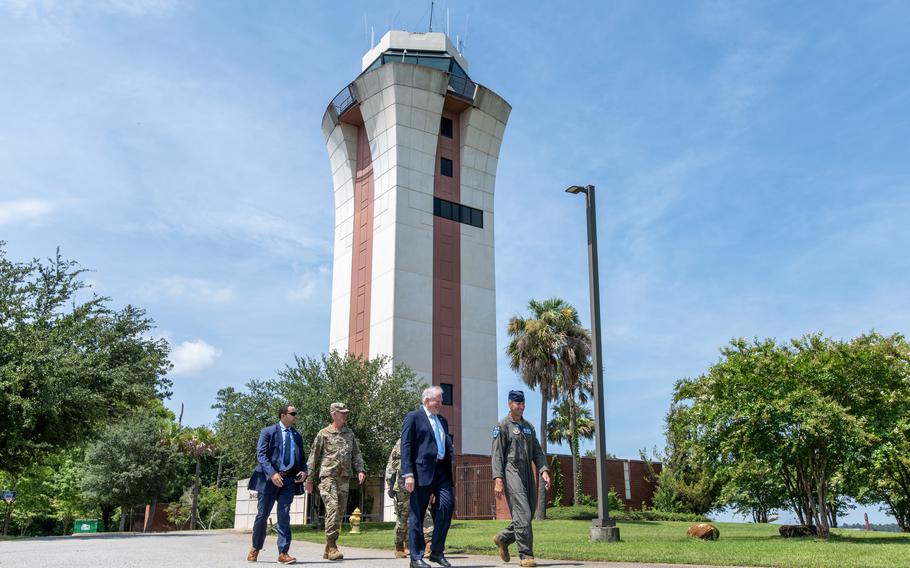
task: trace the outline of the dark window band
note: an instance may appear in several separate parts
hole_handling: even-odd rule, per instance
[[[476,227],[483,228],[483,211],[478,209],[434,197],[434,215],[440,217]]]

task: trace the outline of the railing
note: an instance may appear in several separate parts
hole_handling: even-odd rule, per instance
[[[455,519],[485,519],[490,520],[496,518],[495,503],[491,465],[470,465],[455,467]]]
[[[459,76],[454,74],[450,74],[449,79],[448,88],[455,94],[468,100],[473,101],[476,87],[475,83],[468,78]]]
[[[342,115],[352,106],[357,102],[353,86],[353,82],[343,89],[332,99],[331,104],[334,107],[336,115],[340,117]]]

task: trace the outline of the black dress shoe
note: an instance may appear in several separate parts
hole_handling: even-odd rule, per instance
[[[416,560],[411,560],[409,564],[410,568],[430,568],[429,564],[428,564],[422,560],[424,559],[420,559]]]
[[[437,556],[431,555],[429,556],[429,560],[446,568],[453,566],[445,557],[443,554]]]

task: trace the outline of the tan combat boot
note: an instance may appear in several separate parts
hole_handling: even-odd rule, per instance
[[[425,547],[425,557],[429,558],[431,554],[431,545],[432,545],[431,541],[427,541]]]
[[[404,543],[396,543],[395,548],[395,558],[405,558],[410,555],[405,551]]]
[[[521,559],[519,566],[522,567],[530,567],[532,568],[537,566],[535,559],[530,556]]]
[[[326,546],[326,551],[323,558],[333,561],[343,560],[343,554],[338,550],[337,545],[337,538],[328,540]]]
[[[506,563],[510,561],[510,554],[508,549],[508,545],[502,541],[499,535],[495,535],[493,539],[493,543],[497,546],[500,557],[502,561]]]

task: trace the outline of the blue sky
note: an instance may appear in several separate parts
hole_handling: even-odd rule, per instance
[[[910,316],[910,227],[910,7],[904,2],[700,2],[498,3],[437,1],[437,23],[449,8],[451,34],[464,38],[472,78],[500,93],[513,107],[499,163],[495,205],[498,351],[504,351],[506,322],[533,298],[563,296],[589,320],[583,199],[562,193],[571,183],[597,185],[609,448],[621,457],[637,457],[639,449],[663,445],[662,425],[675,379],[701,374],[732,336],[789,338],[816,329],[845,339],[871,329],[905,333]],[[380,37],[389,27],[426,31],[430,2],[366,3],[139,0],[0,0],[0,235],[13,259],[52,255],[55,247],[94,271],[89,277],[99,293],[146,308],[174,349],[174,408],[186,404],[185,423],[209,423],[215,416],[210,407],[217,389],[271,376],[297,354],[319,354],[327,348],[334,216],[331,177],[319,123],[329,100],[358,74],[369,40],[364,21]],[[500,396],[519,383],[501,355]],[[539,399],[530,395],[528,415],[538,417]]]

